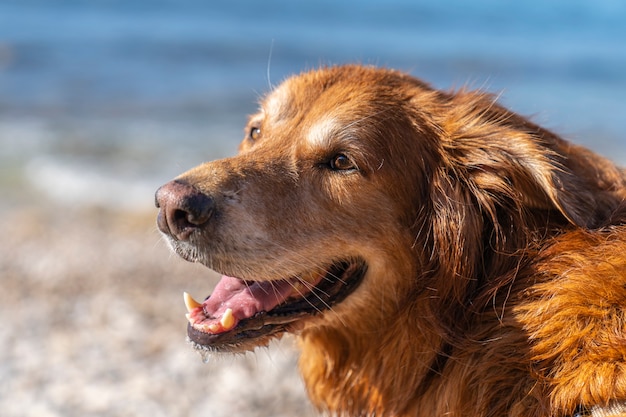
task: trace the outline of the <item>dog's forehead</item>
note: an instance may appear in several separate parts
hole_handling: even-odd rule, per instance
[[[335,117],[331,115],[326,115],[315,121],[305,133],[304,139],[309,146],[315,148],[323,148],[330,145],[329,141],[338,134],[341,127],[339,120]]]
[[[355,102],[356,96],[363,96],[358,100],[361,104],[369,102],[365,97],[371,94],[371,86],[367,87],[351,78],[332,78],[333,72],[325,71],[301,74],[287,79],[267,95],[260,105],[264,116],[274,123],[280,123],[297,117],[301,119],[307,117],[320,118],[328,112],[335,114],[347,111],[355,107],[344,105],[349,101]]]
[[[286,83],[283,83],[271,92],[266,98],[262,104],[262,109],[265,116],[270,118],[275,123],[277,123],[288,118],[290,112],[292,100],[292,95]]]
[[[380,148],[379,152],[384,152],[384,126],[389,124],[389,115],[397,119],[401,117],[401,104],[393,107],[388,103],[396,101],[400,103],[402,99],[396,99],[389,86],[374,73],[354,73],[352,68],[338,68],[301,74],[287,79],[268,94],[261,103],[261,112],[252,118],[262,125],[262,129],[267,134],[274,146],[305,146],[301,150],[319,151],[337,147]],[[390,115],[387,110],[394,108],[394,113]],[[368,141],[361,140],[365,137],[370,137]]]

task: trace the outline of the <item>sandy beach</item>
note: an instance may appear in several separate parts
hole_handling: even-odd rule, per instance
[[[203,267],[187,263],[170,253],[153,224],[156,211],[134,212],[114,212],[93,208],[74,209],[44,200],[29,204],[16,204],[2,210],[0,221],[0,272],[2,283],[0,294],[0,408],[3,416],[183,416],[195,414],[206,416],[315,416],[306,399],[300,378],[296,371],[297,358],[293,339],[287,338],[255,354],[212,358],[206,365],[185,341],[186,327],[182,297],[183,290],[202,298],[210,292],[217,276]]]

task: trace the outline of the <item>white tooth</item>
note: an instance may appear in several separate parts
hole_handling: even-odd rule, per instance
[[[214,323],[205,327],[211,333],[215,334],[219,332],[220,328],[220,326],[216,323]]]
[[[202,306],[202,304],[196,301],[191,295],[186,292],[184,292],[184,302],[188,312],[190,312],[196,308]]]
[[[220,323],[224,329],[225,330],[229,330],[234,327],[235,323],[235,319],[231,308],[227,308],[229,309],[226,309],[221,319],[220,318]]]

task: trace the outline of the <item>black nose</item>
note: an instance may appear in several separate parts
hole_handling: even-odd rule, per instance
[[[164,185],[158,189],[155,195],[155,206],[160,209],[157,219],[157,223],[158,227],[162,232],[170,235],[178,240],[187,240],[192,232],[199,229],[209,221],[214,208],[214,202],[211,197],[199,191],[192,186],[178,180],[174,180]]]

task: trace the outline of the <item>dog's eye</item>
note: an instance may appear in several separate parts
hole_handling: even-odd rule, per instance
[[[352,160],[344,154],[336,154],[330,161],[330,168],[334,170],[339,170],[343,171],[356,169],[356,167]]]
[[[261,129],[257,127],[251,127],[249,133],[249,138],[253,141],[254,141],[258,140],[261,136]]]

